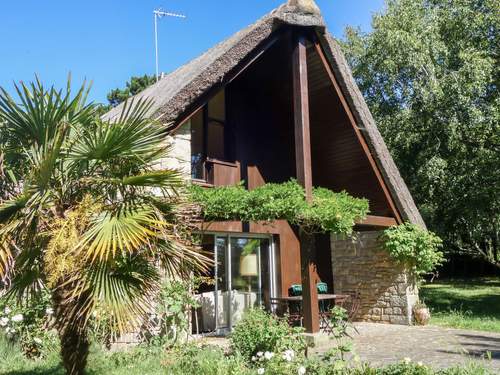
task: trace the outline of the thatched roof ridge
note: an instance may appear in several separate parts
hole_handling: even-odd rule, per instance
[[[321,14],[314,11],[313,0],[290,0],[288,4],[281,6],[262,18],[254,24],[240,31],[221,43],[218,44],[197,58],[164,77],[160,81],[135,96],[154,99],[154,105],[151,110],[151,115],[165,123],[173,122],[181,115],[202,95],[216,85],[222,82],[229,72],[282,25],[289,25],[315,27],[323,48],[359,127],[382,174],[400,213],[404,220],[426,227],[424,222],[405,183],[402,178],[386,146],[364,99],[355,82],[350,69],[338,44],[326,30]],[[120,114],[122,107],[118,106],[105,115],[105,118],[112,120]]]

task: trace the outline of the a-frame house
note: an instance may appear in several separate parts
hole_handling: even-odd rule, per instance
[[[317,281],[325,282],[330,293],[356,292],[362,301],[356,319],[406,324],[410,322],[412,306],[417,298],[417,292],[404,268],[393,263],[380,248],[379,230],[406,221],[425,226],[412,198],[391,157],[352,75],[338,44],[328,32],[318,8],[313,0],[291,0],[261,19],[160,80],[139,94],[155,101],[150,114],[171,130],[169,137],[174,146],[174,155],[166,163],[182,168],[193,183],[208,187],[235,184],[243,180],[248,190],[268,182],[283,182],[295,177],[309,193],[312,186],[321,186],[337,191],[345,190],[354,196],[368,198],[370,205],[370,216],[355,227],[357,234],[352,240],[325,235],[315,237],[315,252],[301,253],[301,242],[296,229],[282,221],[271,224],[231,222],[212,223],[204,228],[203,247],[212,253],[216,262],[213,272],[218,282],[199,291],[202,303],[198,331],[230,330],[246,307],[260,304],[270,308],[271,299],[287,296],[293,284],[303,284],[304,323],[308,332],[319,331]],[[243,262],[242,251],[250,243],[258,243],[255,262]],[[117,107],[106,115],[110,120],[117,116],[122,108]]]

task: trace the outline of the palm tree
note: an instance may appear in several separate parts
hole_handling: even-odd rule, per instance
[[[115,121],[103,121],[96,116],[96,105],[86,104],[88,89],[84,84],[73,97],[69,82],[66,90],[45,89],[38,79],[33,83],[16,85],[19,104],[4,89],[0,89],[0,278],[8,286],[8,294],[22,299],[35,297],[44,287],[50,290],[54,304],[55,324],[61,340],[61,356],[68,374],[82,374],[85,368],[89,344],[87,334],[89,320],[95,311],[105,314],[111,329],[116,332],[126,332],[137,328],[143,321],[142,317],[150,311],[162,275],[181,274],[205,269],[207,261],[190,242],[189,230],[179,219],[183,204],[183,181],[178,171],[161,167],[160,161],[169,153],[169,146],[165,144],[164,128],[145,117],[152,103],[146,101],[129,102]]]

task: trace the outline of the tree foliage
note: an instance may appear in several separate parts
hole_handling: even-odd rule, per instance
[[[496,0],[388,0],[385,12],[374,16],[372,32],[366,34],[351,28],[347,29],[343,47],[358,84],[375,118],[387,144],[428,225],[444,239],[447,249],[475,254],[500,267],[499,233],[500,225],[500,104],[499,90],[500,2]]]
[[[142,76],[132,76],[129,81],[126,82],[126,86],[122,89],[118,88],[112,90],[107,94],[107,98],[110,106],[114,107],[142,91],[146,88],[155,83],[156,79],[154,75],[148,75],[146,74]]]
[[[203,218],[208,221],[238,220],[245,221],[263,221],[286,220],[293,224],[298,225],[310,233],[317,233],[330,232],[346,234],[351,234],[356,221],[363,219],[368,212],[368,200],[355,198],[344,192],[336,193],[324,188],[314,188],[312,203],[306,202],[304,189],[294,180],[280,184],[270,183],[249,191],[240,186],[217,187],[208,189],[197,186],[192,186],[192,200],[202,208]]]
[[[155,294],[159,292],[160,270],[175,275],[203,269],[208,260],[191,245],[186,227],[181,194],[183,183],[178,171],[171,169],[159,169],[159,161],[169,153],[169,146],[164,143],[163,127],[144,117],[152,103],[144,101],[126,103],[120,117],[114,122],[101,121],[96,114],[96,107],[85,103],[87,91],[84,86],[73,96],[69,83],[66,91],[47,89],[38,80],[34,83],[17,85],[18,102],[0,87],[0,158],[3,162],[0,172],[0,280],[5,282],[9,295],[16,295],[21,299],[36,296],[47,287],[51,291],[55,312],[55,321],[61,340],[63,362],[69,374],[82,374],[88,350],[87,329],[90,315],[98,311],[109,318],[105,321],[116,332],[124,332],[137,328],[152,305]]]

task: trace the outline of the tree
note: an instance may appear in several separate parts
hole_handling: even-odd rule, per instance
[[[123,89],[114,89],[109,92],[107,96],[108,101],[111,107],[114,107],[142,91],[149,86],[156,82],[156,79],[154,75],[145,75],[141,77],[139,76],[132,76],[130,80],[126,83],[126,87]]]
[[[500,268],[499,230],[500,226],[500,103],[499,90],[500,2],[496,0],[388,0],[385,13],[373,16],[373,30],[368,34],[352,28],[347,29],[343,47],[356,79],[395,160],[429,226],[444,239],[449,250],[469,253],[483,258]]]
[[[193,270],[203,270],[207,261],[190,242],[189,231],[184,224],[182,196],[183,182],[177,170],[159,168],[159,161],[168,154],[169,148],[165,145],[163,127],[144,117],[152,103],[144,101],[126,103],[121,116],[116,122],[101,121],[95,114],[96,106],[84,104],[87,92],[84,86],[72,97],[69,86],[66,91],[47,90],[38,80],[33,84],[16,86],[20,105],[0,87],[0,158],[3,162],[0,178],[2,193],[0,200],[0,278],[6,281],[8,294],[22,299],[33,298],[45,287],[51,292],[54,305],[55,322],[61,341],[61,355],[68,374],[83,374],[88,351],[87,327],[94,312],[106,317],[105,322],[117,333],[134,330],[142,323],[160,286],[160,275],[185,275]]]

